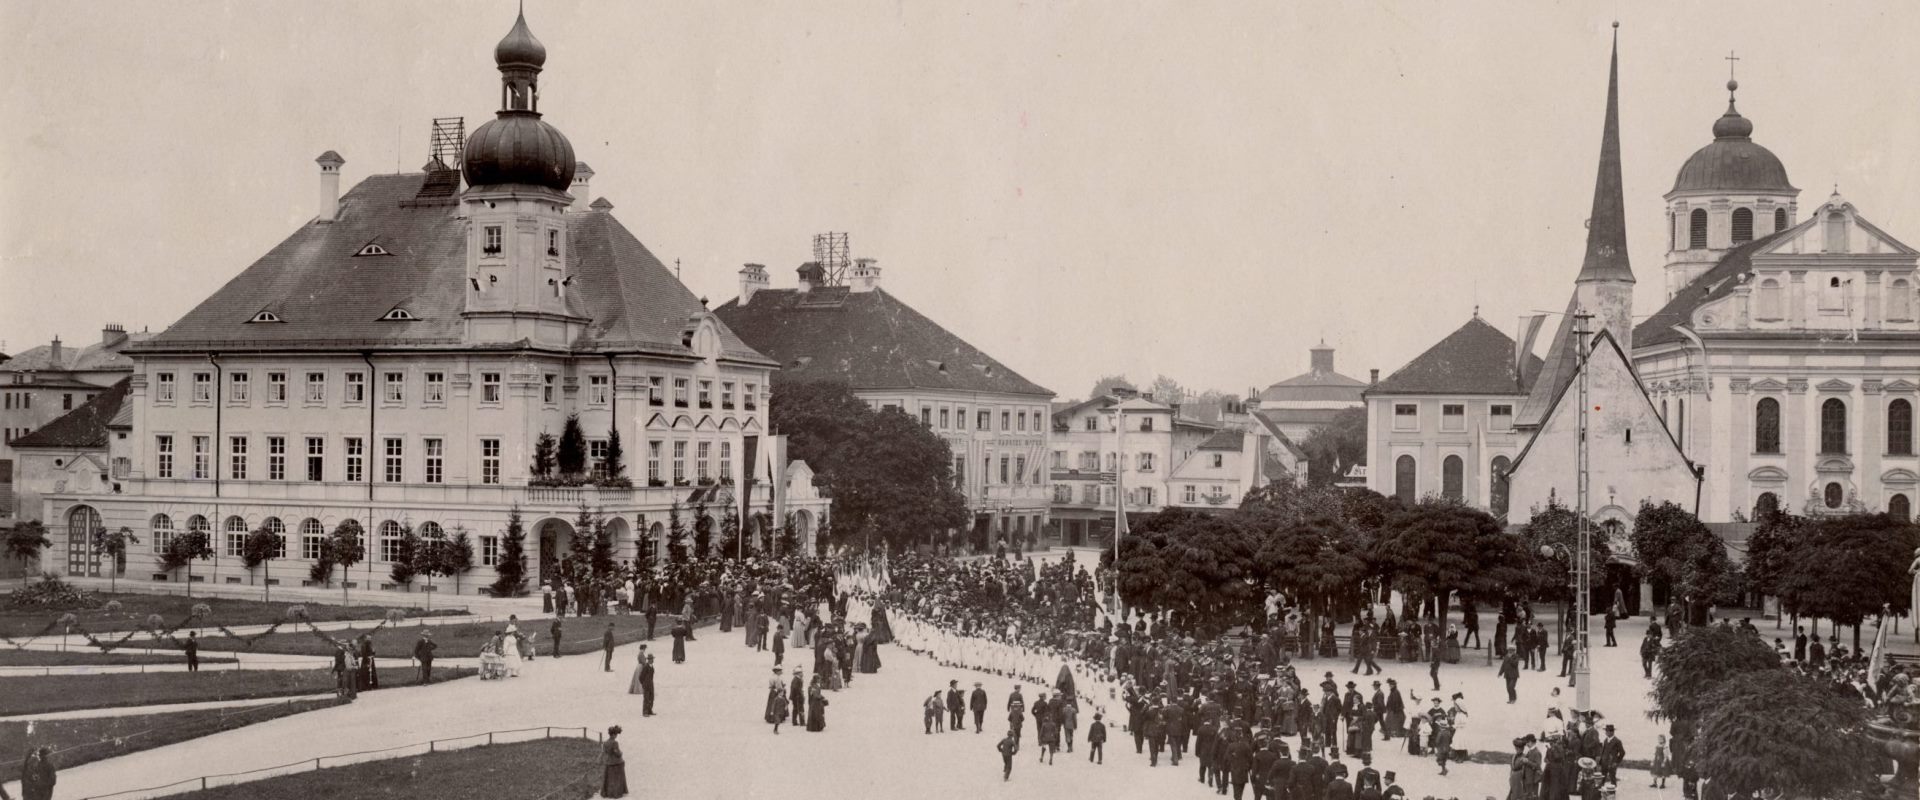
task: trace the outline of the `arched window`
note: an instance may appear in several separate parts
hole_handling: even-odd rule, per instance
[[[1891,455],[1912,455],[1914,451],[1913,428],[1913,412],[1911,402],[1905,399],[1895,399],[1887,407],[1887,452]]]
[[[150,521],[151,544],[154,552],[163,553],[168,549],[175,533],[174,524],[169,515],[163,513],[154,515]]]
[[[1731,223],[1732,243],[1737,244],[1748,242],[1753,239],[1753,213],[1749,208],[1735,208],[1732,213]]]
[[[1904,521],[1911,521],[1911,500],[1904,494],[1895,494],[1890,497],[1888,504],[1888,513],[1896,519]]]
[[[441,525],[433,521],[428,521],[421,524],[419,531],[421,538],[426,539],[437,539],[444,538],[444,531]]]
[[[1825,217],[1824,244],[1824,251],[1830,253],[1848,253],[1846,220],[1844,214],[1838,211],[1832,211]]]
[[[278,536],[284,536],[286,532],[285,524],[277,517],[268,517],[263,522],[262,527],[272,534]]]
[[[1774,214],[1774,228],[1775,232],[1785,230],[1788,226],[1788,217],[1786,209],[1782,208],[1776,208]]]
[[[1824,501],[1827,508],[1836,509],[1840,507],[1844,499],[1844,491],[1838,482],[1831,482],[1826,485],[1824,492]]]
[[[1402,502],[1411,504],[1416,501],[1415,475],[1416,461],[1412,455],[1401,455],[1395,461],[1395,496]]]
[[[1754,451],[1759,454],[1780,454],[1780,404],[1775,398],[1762,398],[1755,405]]]
[[[1507,474],[1511,463],[1507,456],[1498,456],[1491,461],[1491,482],[1489,504],[1492,514],[1503,519],[1508,515],[1509,479]]]
[[[188,520],[186,528],[188,532],[201,533],[209,533],[211,529],[209,521],[204,516],[196,514],[191,516]]]
[[[1838,398],[1830,398],[1823,402],[1821,409],[1821,454],[1845,455],[1847,451],[1847,410],[1844,402]]]
[[[1754,318],[1761,320],[1778,320],[1783,318],[1781,286],[1777,280],[1769,278],[1761,281],[1758,288],[1755,305]]]
[[[649,528],[648,540],[652,551],[652,563],[657,564],[663,563],[667,556],[666,532],[663,523],[655,522]]]
[[[1705,249],[1707,245],[1708,213],[1705,209],[1694,209],[1690,215],[1689,249]]]
[[[1779,503],[1778,496],[1771,492],[1764,492],[1756,500],[1753,511],[1752,521],[1760,521],[1779,511]]]
[[[245,539],[250,530],[244,518],[236,515],[227,518],[223,524],[225,547],[225,556],[238,557],[244,553]]]
[[[1905,321],[1914,319],[1914,294],[1912,286],[1906,279],[1895,279],[1888,284],[1888,289],[1886,319],[1896,321]]]
[[[1458,501],[1463,499],[1463,461],[1458,455],[1449,455],[1443,461],[1443,483],[1442,492],[1444,497],[1449,500]]]

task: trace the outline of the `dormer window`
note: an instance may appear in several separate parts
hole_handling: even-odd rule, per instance
[[[271,311],[262,310],[252,317],[249,321],[251,323],[277,323],[284,321]]]
[[[391,255],[388,251],[376,243],[369,243],[364,246],[356,253],[356,257],[363,256],[376,256]]]
[[[410,312],[403,308],[396,307],[385,314],[382,318],[383,321],[413,321],[418,319]]]
[[[502,242],[503,230],[501,226],[492,225],[483,227],[482,252],[483,256],[499,256],[502,252]]]

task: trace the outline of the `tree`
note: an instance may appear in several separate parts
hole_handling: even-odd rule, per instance
[[[525,532],[519,507],[515,505],[511,508],[507,526],[501,539],[498,561],[495,567],[496,579],[491,586],[491,594],[496,597],[517,597],[526,594],[526,569],[524,552]]]
[[[357,520],[350,518],[343,520],[330,533],[325,545],[329,561],[341,567],[342,577],[343,605],[350,605],[349,590],[351,584],[350,569],[365,558],[364,530]]]
[[[270,561],[276,557],[283,544],[283,539],[262,525],[248,533],[242,543],[242,562],[249,571],[265,567],[261,577],[261,584],[263,588],[263,599],[270,600]]]
[[[1155,401],[1165,404],[1180,404],[1184,402],[1186,392],[1183,386],[1177,381],[1165,375],[1158,375],[1147,391]]]
[[[1799,556],[1795,554],[1805,539],[1803,528],[1807,520],[1780,509],[1775,503],[1773,509],[1764,509],[1755,517],[1756,529],[1748,540],[1748,554],[1743,568],[1748,588],[1753,592],[1763,595],[1780,596],[1781,578]],[[1783,610],[1789,613],[1798,612],[1783,601]]]
[[[1443,619],[1448,615],[1451,593],[1476,598],[1502,596],[1508,588],[1526,581],[1528,563],[1518,538],[1507,534],[1498,520],[1485,512],[1461,503],[1437,498],[1429,498],[1391,515],[1381,536],[1374,542],[1373,559],[1406,595],[1436,597],[1439,617]]]
[[[403,524],[394,548],[390,576],[395,583],[406,585],[416,576],[419,564],[418,557],[421,546],[420,538],[412,526]]]
[[[454,535],[442,549],[442,557],[439,573],[456,579],[456,595],[459,594],[461,576],[470,571],[474,565],[474,546],[468,533],[462,528],[456,527]]]
[[[1853,648],[1857,653],[1861,646],[1860,624],[1866,616],[1880,614],[1884,608],[1902,614],[1909,610],[1911,579],[1906,567],[1920,539],[1919,527],[1884,513],[1819,518],[1804,526],[1800,543],[1781,570],[1776,584],[1782,600],[1799,613],[1854,626]]]
[[[422,536],[416,536],[412,555],[413,571],[416,576],[425,576],[427,580],[427,607],[431,609],[432,595],[434,590],[433,579],[442,574],[445,561],[447,542],[443,532]]]
[[[678,498],[675,497],[669,510],[667,549],[670,564],[681,564],[687,561],[688,553],[687,540],[687,531],[681,517],[681,511],[682,507]]]
[[[710,556],[713,531],[713,522],[703,497],[695,500],[692,511],[694,517],[693,530],[693,558],[698,561],[703,561]]]
[[[191,569],[192,561],[210,559],[213,554],[209,532],[202,530],[188,530],[175,535],[163,552],[161,562],[164,570],[172,571],[185,567],[187,571],[187,593],[190,597],[193,583]]]
[[[1353,466],[1365,463],[1367,443],[1367,418],[1365,408],[1341,409],[1329,423],[1313,428],[1299,444],[1308,456],[1308,481],[1310,485],[1321,486],[1329,485],[1344,477]]]
[[[1722,541],[1692,513],[1669,501],[1656,505],[1644,501],[1636,517],[1631,541],[1645,575],[1657,588],[1665,587],[1687,603],[1687,622],[1691,625],[1705,624],[1711,604],[1738,598],[1739,578]]]
[[[24,570],[29,562],[38,558],[41,550],[52,546],[52,541],[46,534],[44,525],[38,519],[30,519],[16,524],[8,530],[5,539],[5,547],[7,554],[19,560]]]
[[[1757,635],[1730,626],[1700,625],[1688,627],[1675,633],[1671,642],[1661,650],[1651,696],[1654,704],[1647,714],[1653,719],[1675,721],[1674,730],[1678,733],[1707,708],[1707,695],[1715,687],[1740,673],[1778,668],[1780,659]]]
[[[92,544],[95,553],[106,556],[110,564],[110,591],[117,591],[117,575],[125,569],[126,553],[129,544],[137,544],[139,540],[133,534],[129,527],[123,526],[117,530],[110,532],[103,527],[94,528]]]
[[[600,608],[595,601],[599,585],[593,565],[595,541],[600,531],[604,529],[604,523],[598,510],[582,505],[576,518],[573,530],[568,540],[568,552],[561,566],[562,573],[575,587],[577,600],[582,608]]]
[[[585,472],[587,465],[587,452],[585,439],[578,418],[578,414],[569,414],[564,423],[562,433],[559,439],[556,460],[559,476],[564,479],[577,479]]]
[[[1122,539],[1117,581],[1122,598],[1132,607],[1173,613],[1176,627],[1188,627],[1207,636],[1216,636],[1231,626],[1260,618],[1265,597],[1256,561],[1255,543],[1235,518],[1224,515],[1211,515],[1175,508],[1153,515],[1137,534]]]
[[[1326,487],[1298,487],[1288,484],[1275,484],[1249,492],[1237,512],[1257,542],[1256,561],[1267,590],[1289,596],[1294,602],[1325,614],[1357,596],[1363,580],[1377,571],[1369,560],[1372,546],[1394,506],[1388,499],[1371,491],[1347,491]]]
[[[1835,682],[1785,669],[1760,669],[1734,675],[1706,694],[1690,750],[1693,768],[1727,791],[1725,796],[1843,797],[1872,783],[1881,761],[1876,747],[1864,746],[1860,734],[1868,718],[1857,694]]]
[[[964,496],[954,487],[952,446],[916,419],[898,411],[878,411],[856,397],[843,382],[790,381],[776,384],[770,411],[771,426],[789,435],[789,455],[813,466],[821,484],[833,497],[832,513],[839,531],[856,535],[871,529],[877,537],[899,551],[969,522]]]
[[[1550,498],[1548,506],[1534,508],[1531,516],[1520,532],[1524,545],[1527,568],[1532,581],[1525,594],[1535,599],[1560,602],[1574,602],[1574,559],[1579,547],[1579,514]],[[1590,524],[1588,558],[1596,574],[1610,562],[1612,554],[1604,531]]]
[[[645,513],[636,516],[635,530],[637,543],[634,567],[636,572],[646,575],[650,575],[656,567],[654,549],[656,545],[653,538]]]
[[[604,586],[610,586],[615,580],[614,542],[613,531],[596,508],[594,516],[590,562],[591,570],[597,584]]]
[[[1091,388],[1088,397],[1090,399],[1096,399],[1113,393],[1114,389],[1119,388],[1130,390],[1137,390],[1136,386],[1122,374],[1115,374],[1100,377]]]
[[[555,468],[557,444],[555,438],[551,433],[542,432],[536,439],[531,470],[533,477],[537,479],[548,479],[552,477]]]
[[[601,483],[605,485],[625,486],[631,485],[625,476],[624,453],[617,425],[609,430],[605,455],[601,463]]]
[[[752,554],[744,536],[740,518],[731,502],[724,507],[720,522],[721,544],[721,556],[725,558],[740,559]]]

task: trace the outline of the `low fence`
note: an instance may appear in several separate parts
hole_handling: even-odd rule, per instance
[[[163,785],[92,796],[86,800],[140,800],[251,782],[271,778],[385,759],[423,755],[446,750],[455,750],[478,746],[528,741],[553,738],[557,731],[570,738],[577,733],[583,739],[598,739],[586,727],[546,727],[487,732],[373,750],[317,757],[243,772],[201,776]],[[563,785],[570,785],[580,779],[575,779]]]

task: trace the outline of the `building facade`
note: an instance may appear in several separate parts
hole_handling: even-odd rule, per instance
[[[760,546],[771,546],[777,528],[791,527],[808,547],[826,503],[790,473],[766,427],[767,390],[774,363],[733,336],[611,213],[611,203],[581,204],[587,185],[565,137],[539,117],[537,81],[547,53],[520,18],[496,49],[503,108],[453,152],[436,152],[424,172],[371,176],[339,196],[341,157],[330,151],[319,158],[321,201],[317,216],[167,330],[125,351],[134,361],[126,395],[126,473],[115,494],[75,490],[49,493],[44,500],[57,566],[74,575],[97,575],[103,566],[85,542],[90,529],[128,527],[142,539],[127,568],[132,576],[180,580],[158,568],[158,553],[181,531],[209,532],[216,555],[192,579],[228,583],[305,580],[326,534],[351,519],[365,531],[366,561],[332,580],[384,586],[402,534],[471,535],[478,564],[463,584],[471,592],[493,580],[510,516],[523,520],[529,577],[541,580],[564,553],[583,509],[599,513],[614,536],[617,559],[634,559],[643,545],[663,549],[668,511],[706,502],[710,514],[752,492],[742,519]],[[576,416],[588,444],[589,472],[565,481],[533,473],[534,449],[541,434],[557,434]],[[240,565],[241,541],[256,528],[283,536],[283,554],[272,579]],[[607,474],[614,437],[624,455],[624,475]]]
[[[130,334],[119,324],[109,324],[103,329],[100,342],[82,347],[70,347],[56,337],[50,344],[29,349],[0,364],[0,519],[18,516],[21,520],[37,518],[40,509],[34,499],[20,497],[19,476],[24,467],[12,443],[82,406],[133,373],[133,360],[122,352],[128,345],[147,338],[148,333]]]
[[[1303,441],[1314,429],[1331,423],[1336,415],[1346,409],[1363,407],[1367,383],[1337,372],[1334,363],[1335,350],[1323,341],[1310,350],[1310,366],[1307,372],[1276,382],[1249,396],[1257,399],[1259,414],[1293,441]]]

